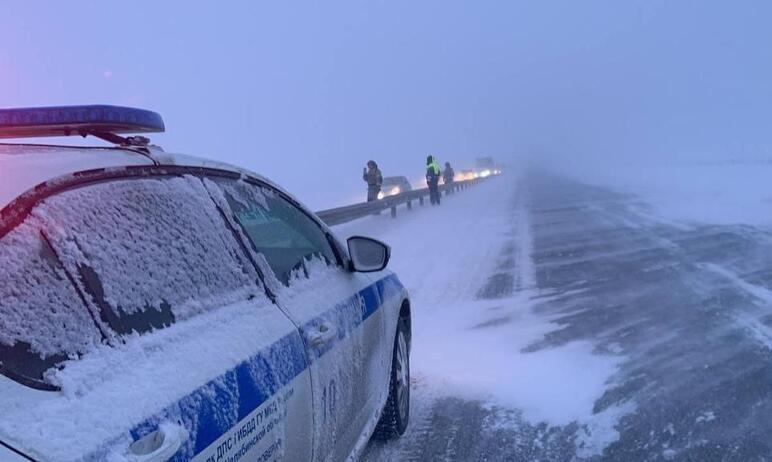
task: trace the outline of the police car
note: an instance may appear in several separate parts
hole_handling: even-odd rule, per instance
[[[385,269],[391,253],[387,245],[365,237],[351,237],[343,246],[326,225],[288,193],[264,177],[243,169],[193,157],[168,154],[141,135],[165,130],[161,116],[149,111],[111,106],[74,106],[0,111],[0,138],[81,135],[109,141],[103,148],[0,143],[0,461],[192,461],[211,462],[262,461],[336,461],[356,458],[371,436],[390,439],[404,433],[409,419],[410,302],[397,276]]]

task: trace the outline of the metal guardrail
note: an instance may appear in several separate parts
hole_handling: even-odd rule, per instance
[[[390,208],[392,218],[397,217],[397,206],[405,204],[408,211],[412,209],[413,202],[417,202],[421,207],[428,200],[429,188],[421,188],[385,197],[376,201],[359,203],[315,212],[317,216],[329,226],[333,226],[351,221],[370,215],[379,213]],[[453,182],[451,185],[439,185],[440,191],[444,192],[446,196],[467,188],[491,177],[487,177]]]

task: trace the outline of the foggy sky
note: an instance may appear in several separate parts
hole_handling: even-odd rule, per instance
[[[772,1],[458,1],[232,2],[44,2],[8,1],[0,5],[0,107],[97,103],[130,105],[157,110],[166,120],[167,133],[151,137],[168,151],[200,155],[243,165],[273,178],[314,208],[363,199],[362,167],[369,158],[378,161],[385,175],[398,174],[420,179],[427,153],[462,167],[472,166],[475,156],[488,155],[510,162],[532,156],[566,167],[603,162],[668,162],[674,159],[709,160],[742,156],[771,156],[772,86]]]

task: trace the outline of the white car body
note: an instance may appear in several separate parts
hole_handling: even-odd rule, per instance
[[[0,373],[0,461],[70,461],[91,460],[140,461],[331,461],[355,459],[370,438],[387,401],[394,341],[400,316],[409,320],[408,294],[395,275],[387,270],[370,273],[351,272],[348,252],[336,242],[329,243],[339,260],[337,266],[310,260],[293,274],[305,273],[285,284],[274,275],[264,256],[243,246],[249,238],[230,215],[223,218],[223,228],[240,229],[228,248],[240,243],[245,250],[239,261],[251,260],[260,279],[255,286],[274,295],[274,299],[255,293],[238,301],[228,300],[213,308],[199,308],[212,300],[194,300],[191,317],[174,316],[173,324],[144,333],[114,334],[44,373],[42,381],[50,380],[51,388]],[[222,197],[243,186],[290,204],[314,220],[321,233],[333,235],[322,222],[279,187],[257,174],[218,162],[166,153],[159,148],[100,148],[2,144],[0,148],[0,245],[0,262],[3,258],[3,240],[29,221],[50,219],[65,230],[50,230],[50,247],[66,255],[69,229],[54,218],[84,190],[97,192],[134,181],[172,181],[204,196],[210,192],[213,207],[229,207]],[[83,278],[81,263],[63,254],[61,265],[65,273]],[[91,307],[96,297],[89,291],[83,303]]]
[[[386,197],[393,196],[398,194],[407,192],[412,190],[412,186],[405,176],[400,176],[384,177],[381,191],[378,195],[378,199],[382,199]]]

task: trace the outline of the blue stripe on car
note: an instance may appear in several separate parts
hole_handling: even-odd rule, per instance
[[[312,319],[302,326],[303,332],[314,332],[321,324],[330,323],[336,328],[338,342],[344,339],[365,321],[390,298],[401,293],[402,285],[395,274],[390,274],[363,289],[353,296],[339,303],[331,309]],[[318,346],[314,346],[309,348],[311,362],[315,361],[334,347],[337,342],[329,342]],[[361,316],[353,319],[348,316],[349,310],[356,310],[356,304],[360,304]]]
[[[378,293],[375,287],[376,284],[372,284],[358,293],[362,298],[364,302],[362,309],[362,321],[364,321],[368,318],[378,309],[381,304],[381,300],[379,298]]]
[[[191,455],[182,449],[173,460],[186,460],[205,449],[242,419],[257,408],[306,369],[308,365],[304,351],[303,341],[296,331],[277,341],[269,347],[198,389],[139,425],[131,431],[132,438],[136,440],[157,429],[160,421],[181,421],[194,438]]]
[[[299,333],[295,331],[279,340],[254,356],[238,365],[135,427],[130,433],[134,441],[156,430],[161,421],[181,421],[193,437],[192,453],[183,449],[171,460],[176,461],[187,460],[205,449],[245,417],[271,398],[275,393],[304,371],[309,366],[304,343]],[[303,328],[312,328],[323,322],[335,322],[338,329],[337,341],[341,341],[382,306],[384,301],[400,293],[403,287],[396,275],[391,274],[370,285],[306,324]],[[361,300],[361,317],[350,322],[345,319],[347,311]],[[332,342],[321,349],[311,348],[311,362],[331,349],[336,342]],[[101,456],[94,453],[92,459],[96,460]]]
[[[374,285],[378,293],[380,301],[383,301],[402,294],[403,286],[401,282],[395,274],[392,274],[377,281]]]

